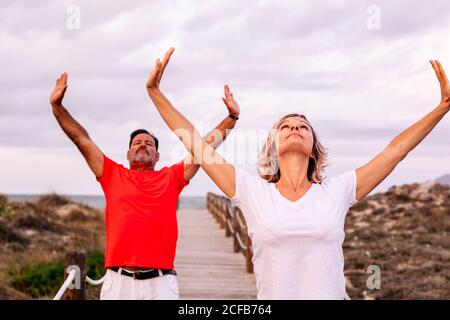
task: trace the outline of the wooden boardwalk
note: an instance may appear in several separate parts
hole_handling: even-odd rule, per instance
[[[177,272],[180,291],[180,299],[256,299],[256,284],[254,275],[246,272],[245,257],[240,253],[234,253],[232,239],[225,237],[225,232],[206,209],[202,210],[194,209],[180,209],[178,213],[179,234],[175,264]]]

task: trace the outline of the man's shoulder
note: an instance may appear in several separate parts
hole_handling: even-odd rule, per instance
[[[184,168],[184,160],[181,160],[174,163],[164,166],[158,170],[156,171],[172,171],[182,169]]]

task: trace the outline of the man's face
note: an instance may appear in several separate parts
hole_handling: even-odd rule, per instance
[[[149,135],[145,133],[142,133],[135,136],[131,143],[130,148],[127,153],[127,158],[131,166],[132,163],[137,163],[146,164],[154,166],[159,159],[159,154],[156,149],[155,140]]]

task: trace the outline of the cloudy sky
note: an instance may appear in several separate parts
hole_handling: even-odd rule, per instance
[[[258,134],[258,140],[246,146],[239,145],[250,133],[267,131],[279,117],[290,112],[303,113],[309,118],[329,152],[327,177],[363,165],[384,148],[392,138],[434,108],[439,100],[439,86],[428,59],[439,59],[450,74],[450,4],[447,0],[415,1],[186,1],[15,1],[0,0],[0,194],[31,194],[51,192],[66,194],[101,194],[101,189],[78,151],[60,129],[52,114],[48,99],[56,78],[64,71],[69,72],[69,87],[63,104],[83,126],[106,155],[125,165],[129,133],[136,128],[147,128],[160,138],[161,167],[181,159],[186,154],[183,147],[159,117],[145,90],[145,81],[154,61],[173,45],[176,49],[160,87],[178,108],[205,134],[227,115],[226,109],[221,100],[224,83],[229,83],[241,107],[241,116],[236,129],[219,150],[231,161],[255,173],[256,150],[265,135]],[[435,129],[397,168],[375,191],[382,191],[395,184],[421,182],[450,173],[450,116],[446,116]],[[201,171],[183,192],[184,196],[203,195],[208,191],[219,191]]]

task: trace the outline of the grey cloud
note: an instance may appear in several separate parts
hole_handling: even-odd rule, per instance
[[[48,98],[57,76],[64,71],[70,72],[69,87],[65,103],[70,112],[82,123],[105,152],[122,153],[127,143],[129,132],[136,127],[144,127],[157,132],[163,144],[164,158],[178,144],[156,111],[145,91],[145,80],[155,60],[172,44],[177,49],[163,79],[162,87],[170,99],[190,120],[202,123],[206,132],[227,114],[221,99],[223,83],[229,83],[243,109],[238,128],[270,128],[277,118],[290,111],[304,112],[310,118],[338,161],[348,155],[354,157],[366,157],[389,141],[397,134],[429,111],[438,99],[438,85],[426,61],[418,64],[417,59],[428,52],[444,55],[443,46],[437,49],[419,47],[433,36],[446,30],[450,4],[446,1],[435,1],[431,4],[417,1],[377,1],[381,9],[382,26],[378,32],[366,28],[367,8],[372,2],[329,1],[305,2],[252,2],[224,1],[207,2],[161,1],[135,1],[128,3],[117,1],[50,1],[44,2],[2,1],[0,5],[0,69],[0,147],[70,148],[71,144],[58,126],[51,113]],[[449,157],[442,149],[448,144],[449,128],[445,120],[414,153]],[[79,5],[82,11],[82,29],[69,31],[65,25],[67,15],[65,10],[69,4]]]

